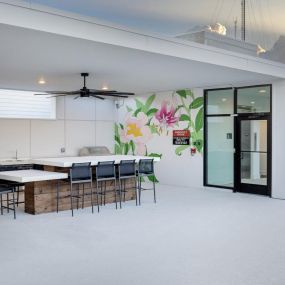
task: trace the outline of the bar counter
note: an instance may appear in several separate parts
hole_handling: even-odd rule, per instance
[[[69,210],[71,209],[70,198],[70,184],[67,178],[69,170],[73,163],[91,162],[93,175],[93,194],[96,190],[96,185],[95,174],[97,162],[106,161],[115,161],[116,164],[119,164],[121,160],[135,159],[137,163],[140,159],[149,159],[149,157],[142,156],[120,155],[111,155],[109,156],[97,156],[75,157],[43,158],[30,160],[30,163],[40,170],[26,170],[4,171],[0,171],[0,179],[23,183],[25,183],[25,212],[31,214],[36,214],[54,212],[57,210],[57,189],[59,189],[59,211]],[[106,203],[115,203],[115,194],[113,191],[106,194]],[[126,201],[135,199],[135,191],[128,189],[125,196]],[[91,207],[91,195],[85,195],[84,207]],[[134,178],[126,179],[126,188],[132,188],[135,184]],[[107,182],[106,186],[108,191],[113,189],[113,182]],[[87,183],[85,187],[85,193],[91,193],[90,184]],[[96,195],[93,195],[94,205],[97,205]],[[81,195],[82,193],[82,186],[81,184],[78,190]],[[155,161],[159,161],[159,158],[154,158]],[[80,208],[82,205],[80,202]]]

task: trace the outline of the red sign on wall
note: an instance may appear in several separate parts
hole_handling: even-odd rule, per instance
[[[173,130],[173,145],[189,145],[190,143],[190,130]]]

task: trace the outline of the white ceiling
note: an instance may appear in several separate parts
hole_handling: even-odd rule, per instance
[[[81,88],[82,82],[79,72],[89,72],[90,76],[87,83],[89,88],[101,88],[105,83],[112,89],[135,92],[139,94],[148,92],[172,90],[182,88],[223,86],[230,83],[234,85],[267,82],[272,79],[271,77],[254,73],[236,70],[214,65],[146,52],[84,40],[15,27],[1,24],[0,29],[1,38],[0,53],[0,88],[5,88],[29,90],[72,90]],[[38,85],[37,81],[42,76],[46,79],[47,83],[44,87]]]
[[[92,16],[97,18],[103,20],[148,32],[156,32],[168,35],[180,34],[184,32],[194,25],[207,25],[215,22],[219,22],[227,26],[229,34],[233,37],[234,31],[234,19],[238,18],[238,27],[240,27],[241,4],[240,0],[169,0],[71,0],[25,0],[20,2],[31,4],[32,8],[35,4],[40,4],[66,11],[73,12],[88,16]],[[247,28],[247,40],[258,43],[267,48],[271,46],[278,36],[285,33],[284,24],[284,13],[285,5],[284,0],[247,0],[247,16],[246,20]],[[240,29],[238,28],[238,36]]]

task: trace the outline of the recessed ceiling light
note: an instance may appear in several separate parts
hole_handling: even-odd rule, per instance
[[[226,98],[222,98],[222,102],[226,102],[228,100]]]
[[[38,84],[42,85],[46,84],[46,82],[44,78],[40,78],[38,81]]]
[[[109,89],[108,86],[104,85],[102,88],[102,90],[108,90]]]
[[[260,92],[258,93],[264,93],[268,92],[264,89],[262,89],[258,91]]]
[[[255,103],[255,101],[252,101],[251,104],[254,105]]]

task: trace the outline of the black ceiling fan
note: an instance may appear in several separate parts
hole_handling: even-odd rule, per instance
[[[76,99],[86,97],[92,97],[103,100],[109,97],[126,98],[131,95],[135,95],[134,93],[126,92],[120,92],[113,90],[104,90],[88,89],[86,86],[86,79],[89,75],[89,73],[81,73],[81,75],[84,79],[84,85],[80,90],[72,91],[46,91],[45,94],[34,94],[37,95],[43,95],[47,96],[48,95],[52,95],[49,97],[57,97],[61,96],[78,95],[73,99]]]

